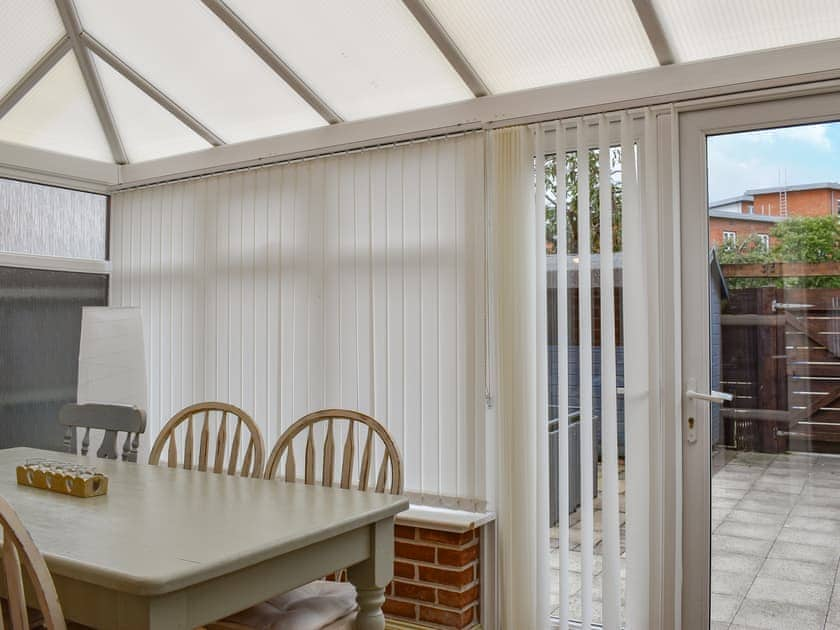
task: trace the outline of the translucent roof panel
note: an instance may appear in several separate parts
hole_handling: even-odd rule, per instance
[[[636,70],[658,65],[657,61],[631,0],[600,0],[596,2],[582,2],[578,0],[533,0],[527,3],[508,0],[426,0],[429,7],[478,73],[494,93],[511,91]]]
[[[318,94],[341,116],[350,120],[414,109],[471,98],[472,94],[416,20],[401,2],[390,0],[369,0],[365,2],[345,2],[330,0],[255,2],[251,0],[229,0],[228,5]]]
[[[837,0],[723,0],[652,0],[677,60],[683,62],[840,37],[840,13]]]
[[[83,27],[135,70],[226,141],[233,142],[279,134],[326,124],[297,94],[200,2],[149,0],[138,2],[131,0],[78,0],[77,5]]]
[[[210,145],[103,61],[95,57],[96,67],[102,81],[105,94],[114,116],[116,125],[126,150],[129,161],[134,162],[153,159],[208,148]]]
[[[1,0],[0,5],[0,96],[6,94],[11,87],[30,70],[45,53],[66,34],[53,0]]]
[[[74,54],[69,51],[0,121],[0,140],[102,161],[113,162],[112,156]]]

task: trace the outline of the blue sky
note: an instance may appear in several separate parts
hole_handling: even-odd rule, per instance
[[[749,189],[777,186],[785,182],[790,185],[824,182],[840,182],[840,122],[723,135],[712,137],[708,139],[709,200],[714,201],[739,195]]]

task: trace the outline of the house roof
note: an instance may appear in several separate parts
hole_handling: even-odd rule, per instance
[[[548,86],[809,43],[826,42],[840,38],[840,9],[815,12],[809,3],[778,3],[747,15],[737,4],[714,0],[714,11],[704,4],[668,1],[601,0],[595,3],[499,0],[382,0],[283,2],[234,0],[5,0],[0,5],[0,143],[86,158],[106,163],[140,163],[201,150],[220,151],[224,146],[423,109]]]
[[[731,220],[748,221],[763,223],[777,223],[783,221],[786,217],[755,214],[741,214],[728,211],[709,210],[709,216],[713,218],[719,218]]]
[[[749,194],[746,194],[735,197],[732,197],[719,200],[709,203],[709,209],[735,204],[735,203],[746,202],[748,203],[753,201],[753,197]]]
[[[763,194],[768,194],[779,193],[785,191],[789,192],[798,191],[816,190],[825,189],[836,190],[840,191],[840,183],[834,182],[828,182],[824,183],[818,183],[782,186],[747,190],[745,195],[753,196]]]

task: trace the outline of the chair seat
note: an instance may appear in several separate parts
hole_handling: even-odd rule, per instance
[[[356,608],[356,591],[352,584],[348,583],[319,580],[305,585],[256,605],[225,619],[222,623],[251,628],[255,630],[315,630],[351,628]]]

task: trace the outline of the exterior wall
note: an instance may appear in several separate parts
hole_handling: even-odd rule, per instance
[[[836,200],[840,198],[840,191],[824,188],[819,189],[796,191],[788,191],[787,196],[788,216],[807,217],[823,216],[836,214]],[[759,215],[764,214],[772,216],[781,216],[779,192],[759,194],[754,195],[754,213]]]
[[[769,234],[774,222],[764,222],[752,220],[743,220],[736,218],[731,219],[727,218],[714,217],[710,217],[710,243],[713,245],[719,245],[723,243],[723,232],[728,231],[734,231],[738,240],[750,234],[754,233]],[[773,238],[770,245],[774,244]]]
[[[479,573],[480,528],[460,533],[395,525],[395,553],[394,580],[386,590],[386,600],[383,609],[388,618],[410,622],[414,625],[431,628],[472,628],[478,625],[480,592]]]

